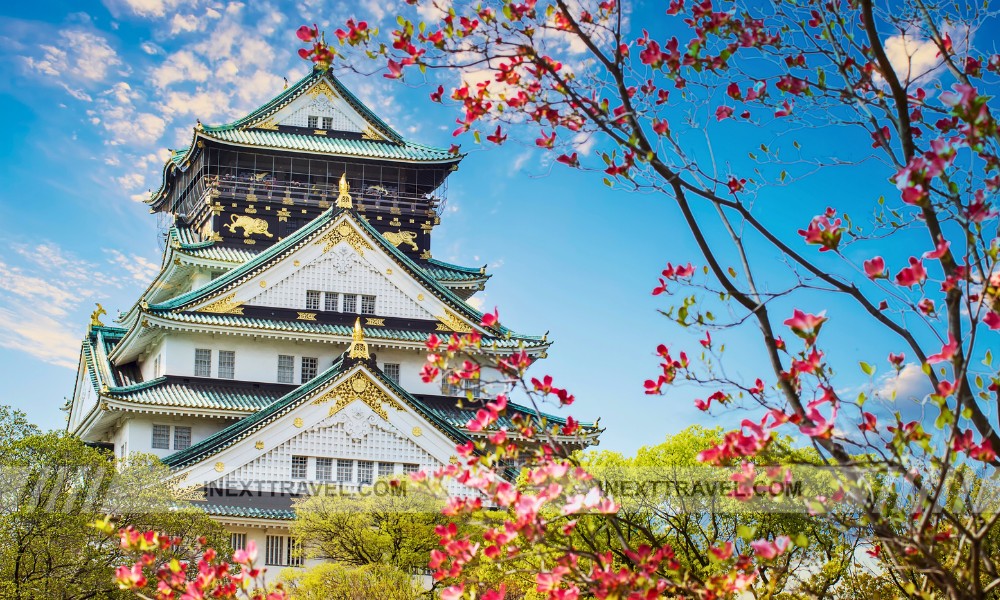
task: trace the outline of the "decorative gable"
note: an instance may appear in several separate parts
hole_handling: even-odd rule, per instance
[[[341,243],[309,263],[301,265],[297,270],[246,301],[249,305],[302,309],[306,308],[306,300],[308,291],[317,291],[325,295],[329,294],[370,295],[376,298],[375,315],[417,319],[435,319],[433,315],[397,287],[384,272],[377,270],[346,243]],[[326,309],[321,303],[320,309]]]
[[[387,464],[413,464],[425,469],[437,467],[441,463],[396,427],[377,414],[372,408],[360,401],[351,401],[347,407],[309,427],[287,441],[267,450],[258,457],[226,474],[221,480],[223,487],[238,488],[248,481],[284,481],[290,478],[293,456],[364,461]],[[311,480],[316,478],[311,474],[303,479]]]
[[[314,231],[298,248],[263,268],[255,275],[246,277],[237,287],[215,295],[195,308],[199,312],[242,314],[244,305],[280,308],[299,311],[326,310],[326,294],[353,295],[358,304],[354,309],[330,308],[350,313],[361,312],[359,296],[375,296],[374,316],[440,321],[447,331],[470,331],[471,327],[462,321],[451,308],[400,266],[372,236],[380,234],[369,232],[347,212]],[[319,292],[319,308],[306,304],[310,292]]]
[[[361,134],[364,139],[385,140],[358,111],[335,90],[326,79],[322,78],[317,81],[306,92],[270,117],[251,126],[262,129],[276,129],[280,126],[284,126],[313,129],[318,135],[326,135],[327,131]]]
[[[210,484],[244,488],[292,479],[293,456],[308,458],[311,471],[300,480],[316,480],[315,463],[316,458],[337,459],[392,464],[397,472],[403,463],[431,469],[449,461],[454,452],[454,442],[370,372],[371,367],[359,366],[330,379],[305,395],[274,406],[263,413],[248,417],[216,435],[229,440],[207,440],[201,444],[216,448],[203,450],[197,445],[181,453],[196,453],[201,456],[181,470],[191,485]],[[166,459],[168,465],[177,462],[179,454]]]

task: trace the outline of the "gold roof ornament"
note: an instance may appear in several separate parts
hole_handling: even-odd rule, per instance
[[[339,194],[335,205],[339,208],[345,208],[349,209],[353,208],[352,198],[349,193],[349,185],[346,179],[346,171],[339,180]]]
[[[370,359],[369,351],[367,343],[365,342],[360,317],[358,317],[355,323],[353,335],[353,340],[349,350],[349,358],[362,359]]]
[[[103,327],[104,323],[100,319],[101,315],[107,315],[106,311],[100,303],[96,303],[96,310],[91,313],[90,319],[90,327]]]

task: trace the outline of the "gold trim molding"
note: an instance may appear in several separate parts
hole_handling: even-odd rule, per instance
[[[319,239],[316,244],[325,243],[322,253],[325,253],[342,241],[346,241],[359,254],[363,256],[365,249],[374,249],[365,238],[359,233],[345,220],[338,225]]]
[[[404,410],[402,405],[379,388],[369,376],[362,372],[357,372],[348,379],[315,400],[312,404],[320,404],[331,401],[335,404],[330,408],[329,415],[334,415],[355,400],[360,400],[368,406],[384,420],[388,420],[388,414],[384,404],[396,410]]]
[[[222,298],[204,306],[198,309],[197,312],[223,314],[234,314],[243,315],[243,302],[235,301],[236,291]]]
[[[456,315],[449,311],[445,311],[445,315],[436,317],[440,322],[437,329],[442,331],[447,330],[462,333],[469,333],[473,331],[472,327],[467,324]],[[442,329],[442,325],[446,328],[448,329]]]
[[[334,99],[339,97],[329,84],[325,80],[321,80],[313,86],[305,93],[314,99],[322,94],[327,95],[329,98]]]

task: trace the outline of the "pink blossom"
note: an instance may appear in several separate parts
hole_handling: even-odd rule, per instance
[[[827,319],[825,316],[825,311],[821,312],[817,315],[808,314],[798,309],[794,309],[792,317],[783,322],[785,325],[791,328],[794,333],[805,340],[807,344],[811,344],[816,339],[823,324]]]
[[[895,281],[899,285],[905,287],[911,287],[915,285],[921,285],[926,279],[927,273],[923,266],[921,261],[914,257],[910,257],[909,262],[910,266],[902,269],[897,273]]]
[[[944,344],[940,352],[927,357],[927,364],[934,364],[942,362],[951,361],[958,348],[958,343],[950,332],[949,335],[949,343]]]
[[[789,546],[791,541],[788,536],[780,536],[773,541],[767,540],[759,540],[755,541],[750,544],[757,556],[765,560],[772,560],[785,552]]]
[[[888,276],[885,270],[885,261],[880,255],[869,260],[864,261],[863,265],[865,273],[868,278],[873,280],[881,278],[885,278]]]

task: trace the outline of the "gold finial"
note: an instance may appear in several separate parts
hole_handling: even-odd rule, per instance
[[[283,89],[287,89],[288,87],[288,78],[286,77],[284,77],[284,85]]]
[[[349,193],[349,185],[346,179],[346,171],[340,179],[339,186],[339,194],[335,205],[339,208],[346,208],[348,209],[353,208],[352,198]]]
[[[358,317],[355,323],[353,335],[353,340],[349,352],[349,358],[368,359],[369,357],[369,352],[367,343],[365,343],[360,317]]]
[[[106,311],[100,303],[96,303],[97,309],[91,313],[90,327],[103,327],[104,325],[100,319],[101,315],[107,315]]]

